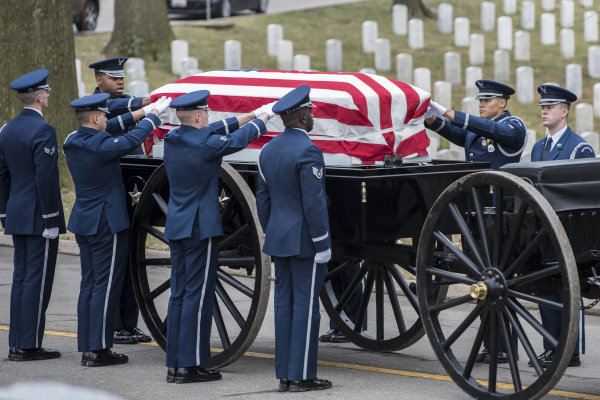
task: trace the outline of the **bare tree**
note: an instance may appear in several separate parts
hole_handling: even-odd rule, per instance
[[[115,24],[111,39],[104,52],[110,57],[126,56],[130,57],[151,58],[155,60],[170,60],[170,43],[174,38],[169,22],[165,0],[115,0]]]
[[[60,147],[66,136],[77,128],[78,124],[73,111],[69,104],[78,95],[75,68],[75,56],[73,27],[70,2],[62,0],[1,0],[0,5],[0,44],[0,100],[0,126],[7,122],[21,111],[23,106],[9,86],[12,81],[25,73],[44,68],[51,72],[48,81],[52,89],[48,108],[44,113],[44,118],[55,127]],[[69,173],[63,156],[59,158],[62,186],[72,186]]]
[[[392,4],[403,4],[407,6],[408,10],[409,16],[413,17],[417,17],[436,18],[436,13],[428,6],[421,0],[394,0]]]

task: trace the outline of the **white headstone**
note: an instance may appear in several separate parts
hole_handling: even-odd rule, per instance
[[[413,49],[422,49],[424,46],[424,33],[423,20],[414,18],[409,20],[409,30],[408,37],[409,47]]]
[[[438,103],[447,108],[452,108],[452,83],[445,81],[436,81],[434,84],[433,100]]]
[[[195,57],[183,57],[180,62],[180,66],[181,74],[186,76],[185,77],[192,75],[194,73],[190,73],[190,71],[194,71],[198,70],[198,59]]]
[[[224,61],[224,69],[242,69],[242,46],[240,41],[234,40],[227,40],[224,44],[224,50],[225,54]]]
[[[586,103],[579,103],[575,105],[576,132],[594,132],[594,121],[593,108],[592,104]]]
[[[460,17],[454,20],[454,43],[456,47],[468,47],[469,43],[470,23],[468,18]]]
[[[376,21],[364,21],[362,24],[362,37],[363,53],[373,53],[375,50],[375,42],[378,37],[378,25]]]
[[[127,80],[137,80],[146,81],[146,74],[145,70],[144,61],[142,58],[132,57],[127,60],[125,67],[125,71]]]
[[[425,68],[421,67],[422,68],[416,68],[414,71],[413,84],[418,87],[430,93],[431,93],[431,72],[429,68]]]
[[[556,44],[556,30],[555,26],[556,24],[555,19],[555,15],[551,13],[543,13],[541,16],[541,32],[540,30],[541,38],[541,45],[552,45]]]
[[[560,18],[560,22],[562,27],[572,27],[574,24],[574,0],[561,0]]]
[[[588,49],[588,73],[590,77],[596,79],[600,78],[600,46],[590,46]]]
[[[397,4],[392,7],[393,34],[398,35],[407,35],[408,31],[408,9],[406,5],[401,4]]]
[[[299,71],[310,71],[310,55],[298,54],[293,56],[293,69]]]
[[[432,135],[428,134],[429,139],[430,143],[428,147],[427,146],[427,151],[429,155],[432,159],[438,159],[437,154],[439,147],[439,142],[440,140],[437,134]],[[425,130],[428,131],[430,130]]]
[[[283,29],[282,25],[276,24],[269,24],[267,27],[267,39],[268,55],[274,57],[278,56],[278,45],[280,40],[283,40]]]
[[[513,37],[512,28],[512,19],[507,16],[500,16],[497,22],[498,26],[497,37],[498,45],[498,49],[505,50],[512,50],[512,41]]]
[[[472,65],[485,65],[485,39],[483,34],[476,33],[470,35],[469,58],[469,63]]]
[[[526,1],[521,2],[521,25],[522,29],[532,30],[535,29],[535,20],[536,22],[535,13],[535,3],[532,1]]]
[[[515,0],[503,0],[503,13],[506,14],[512,14],[516,13],[517,9],[517,1]]]
[[[580,0],[580,3],[583,8],[592,8],[594,3],[594,0]]]
[[[391,60],[390,43],[389,39],[377,38],[375,45],[375,69],[378,71],[391,71]]]
[[[191,70],[184,71],[180,74],[180,78],[183,79],[187,77],[199,74],[203,72],[203,70],[199,69],[189,69]]]
[[[76,78],[78,82],[81,81],[81,60],[77,58],[75,59],[76,69]]]
[[[465,91],[466,97],[472,97],[472,98],[476,97],[478,93],[478,89],[476,85],[476,81],[482,79],[483,74],[482,71],[482,67],[470,66],[465,69]]]
[[[598,41],[598,15],[596,11],[584,11],[584,41],[589,43],[593,43]]]
[[[445,81],[449,82],[452,84],[459,84],[462,82],[461,75],[462,74],[461,59],[460,53],[456,52],[446,52],[444,55],[444,61]]]
[[[521,66],[516,69],[517,81],[517,88],[516,92],[517,96],[517,101],[521,103],[532,103],[534,100],[534,81],[533,68],[529,66]]]
[[[278,50],[277,59],[278,70],[291,70],[293,67],[293,42],[289,40],[280,40],[277,46]]]
[[[80,80],[77,82],[78,86],[78,97],[82,97],[86,95],[86,91],[85,82],[84,82]]]
[[[181,59],[188,56],[188,42],[184,40],[175,40],[171,42],[171,66],[173,74],[179,74],[182,72],[181,67]]]
[[[442,3],[438,5],[438,31],[441,33],[451,33],[452,31],[453,12],[453,8],[451,4],[446,3]]]
[[[490,1],[485,1],[481,3],[480,10],[481,10],[480,25],[480,29],[483,31],[493,31],[495,28],[495,3]]]
[[[596,155],[600,154],[600,136],[598,133],[594,132],[583,132],[582,134],[581,132],[581,137],[589,143],[592,147],[593,148]]]
[[[501,50],[496,50],[494,53],[494,80],[496,81],[505,82],[510,81],[510,55],[507,51]]]
[[[326,42],[326,65],[327,71],[334,72],[339,72],[343,70],[343,62],[342,41],[337,39],[328,39]]]
[[[526,141],[524,149],[524,151],[529,151],[530,153],[536,141],[536,131],[533,129],[526,129]]]
[[[594,114],[596,117],[600,117],[600,83],[597,83],[593,85],[593,98]]]
[[[362,68],[358,71],[360,73],[376,75],[376,71],[372,68]]]
[[[555,0],[542,0],[541,3],[541,7],[543,11],[553,11],[555,8]]]
[[[396,78],[398,81],[410,84],[413,82],[412,76],[413,72],[413,58],[412,54],[406,53],[401,53],[396,56],[396,60],[397,76]]]
[[[128,93],[135,97],[148,97],[150,93],[149,86],[148,82],[142,81],[129,81],[127,87],[128,85]]]
[[[479,101],[474,97],[466,97],[462,99],[462,106],[461,110],[466,113],[476,116],[480,116],[479,109]]]
[[[563,28],[560,32],[560,38],[561,54],[562,58],[567,59],[573,58],[575,54],[575,35],[573,29]]]
[[[529,32],[521,31],[517,31],[515,34],[515,40],[514,45],[515,43],[514,55],[515,61],[530,61],[530,36]]]
[[[580,99],[582,95],[582,66],[579,64],[568,64],[566,67],[566,83],[565,88],[569,90],[575,94]]]
[[[464,161],[465,159],[465,149],[461,146],[459,146],[451,142],[450,143],[450,150],[452,154],[454,160],[459,160]]]

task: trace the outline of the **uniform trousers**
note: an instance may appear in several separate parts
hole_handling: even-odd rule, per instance
[[[125,328],[133,328],[137,327],[139,313],[139,309],[135,297],[131,275],[128,270],[125,275],[119,303],[116,310],[115,325],[114,324],[115,330]]]
[[[218,249],[219,237],[212,237],[199,240],[196,225],[194,229],[191,238],[169,241],[172,265],[171,274],[171,296],[169,300],[167,324],[167,346],[166,367],[189,367],[205,365],[210,355],[210,337],[213,313],[216,278],[218,267]]]
[[[543,327],[554,337],[558,339],[560,335],[562,316],[562,312],[558,310],[539,305],[539,309]],[[577,339],[573,354],[576,355],[581,354],[585,354],[585,323],[583,310],[580,311],[580,316]],[[562,293],[559,292],[548,298],[562,304],[563,300]],[[554,350],[550,343],[544,339],[543,342],[544,350]],[[582,300],[580,305],[583,305]]]
[[[279,257],[274,257],[275,265],[275,285],[274,302],[275,324],[275,359],[276,377],[280,379],[301,380],[316,378],[318,345],[318,337],[320,320],[319,303],[319,294],[323,285],[328,264],[316,264],[313,258]]]
[[[45,325],[45,313],[48,306],[52,290],[58,247],[58,239],[48,239],[38,236],[13,235],[14,253],[14,265],[13,280],[11,290],[10,316],[9,346],[21,349],[29,349],[41,347]]]
[[[81,270],[82,276],[77,308],[78,320],[78,352],[85,352],[110,348],[113,344],[115,314],[122,288],[124,277],[128,269],[128,243],[129,229],[116,233],[112,233],[104,215],[102,216],[97,233],[93,235],[76,235],[76,240],[80,249]]]

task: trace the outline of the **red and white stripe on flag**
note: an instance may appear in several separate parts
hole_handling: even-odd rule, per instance
[[[423,117],[429,103],[429,93],[410,85],[381,76],[359,73],[335,73],[259,70],[231,71],[206,72],[191,76],[166,85],[152,92],[152,102],[162,96],[176,97],[195,90],[209,90],[211,94],[208,100],[211,121],[249,112],[280,98],[294,88],[307,83],[311,88],[310,99],[317,106],[313,110],[315,125],[309,135],[314,143],[325,153],[344,154],[359,159],[364,165],[383,160],[384,156],[395,152],[405,157],[426,155],[429,142],[423,123]],[[267,123],[267,133],[252,142],[249,147],[260,148],[283,131],[284,127],[280,118],[274,117]],[[161,116],[162,125],[152,133],[160,138],[180,124],[174,113],[172,109]],[[148,153],[154,142],[151,136],[145,144]]]

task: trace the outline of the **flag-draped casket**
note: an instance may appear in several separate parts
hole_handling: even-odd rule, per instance
[[[429,102],[429,93],[410,85],[380,76],[360,73],[335,73],[259,70],[246,70],[240,71],[225,70],[202,73],[185,78],[159,88],[152,93],[153,101],[162,96],[176,97],[182,94],[197,90],[209,90],[211,94],[208,100],[210,122],[248,112],[280,98],[294,88],[307,83],[311,88],[310,98],[316,106],[313,110],[315,125],[309,135],[314,143],[322,149],[327,164],[371,164],[383,161],[385,155],[396,153],[406,157],[426,156],[429,143],[423,123],[423,117]],[[277,115],[267,123],[267,132],[250,144],[248,149],[229,157],[243,161],[256,160],[261,147],[285,129],[281,120]],[[162,124],[145,143],[147,152],[157,140],[179,125],[174,110],[170,108],[161,118]]]

